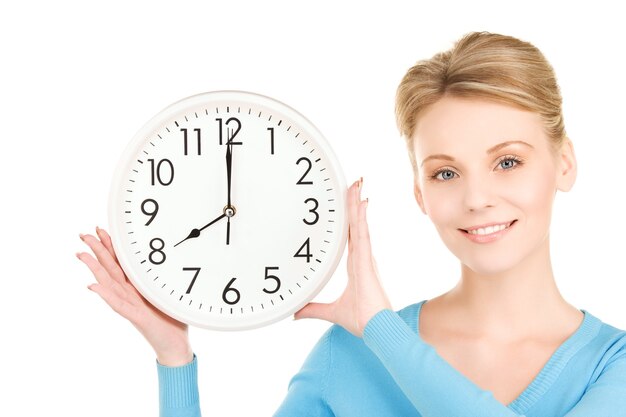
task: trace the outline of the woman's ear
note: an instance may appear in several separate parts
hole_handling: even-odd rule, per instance
[[[427,214],[425,209],[421,192],[417,182],[417,177],[414,182],[414,192],[415,198],[421,210],[424,214]]]
[[[569,138],[566,138],[560,149],[558,157],[557,176],[557,189],[566,192],[571,189],[575,182],[577,174],[577,164],[574,151],[573,144]]]

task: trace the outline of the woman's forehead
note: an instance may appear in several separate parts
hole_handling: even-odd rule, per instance
[[[509,141],[524,141],[534,146],[541,145],[541,140],[547,146],[547,138],[543,129],[543,124],[539,115],[513,106],[482,99],[473,99],[445,97],[430,106],[421,113],[418,118],[413,138],[413,143],[415,154],[424,157],[431,153],[444,153],[451,152],[460,153],[481,150],[485,151],[501,143]]]

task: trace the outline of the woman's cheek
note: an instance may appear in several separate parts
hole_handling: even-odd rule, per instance
[[[547,168],[542,170],[526,170],[525,175],[517,175],[514,181],[509,181],[505,188],[508,192],[510,201],[514,201],[516,206],[523,208],[532,212],[539,211],[543,211],[551,208],[556,188],[555,173]]]
[[[430,186],[423,195],[424,201],[424,206],[427,214],[436,227],[452,222],[459,217],[457,213],[455,216],[455,211],[458,212],[461,202],[457,192],[455,192],[449,184],[445,184],[448,188],[443,190],[443,186],[440,187]]]

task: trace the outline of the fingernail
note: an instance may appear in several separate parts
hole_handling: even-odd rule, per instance
[[[99,233],[101,229],[97,226],[96,227],[96,232]]]
[[[80,252],[78,252],[75,254],[78,259],[80,260]]]
[[[79,234],[80,239],[84,241],[84,237],[85,235],[81,233],[82,234]]]

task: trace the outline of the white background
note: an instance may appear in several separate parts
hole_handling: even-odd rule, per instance
[[[384,284],[396,309],[447,292],[458,280],[459,268],[413,200],[411,167],[392,114],[396,87],[404,72],[419,59],[431,57],[469,31],[482,30],[512,35],[537,45],[554,67],[563,93],[566,128],[575,145],[579,166],[579,179],[571,192],[557,196],[551,236],[554,268],[560,290],[568,301],[617,327],[626,328],[624,255],[625,251],[624,157],[626,150],[624,127],[624,22],[610,2],[593,1],[593,7],[525,1],[508,10],[505,2],[381,2],[248,2],[231,1],[113,2],[100,3],[57,1],[0,5],[1,210],[0,231],[2,238],[0,299],[3,406],[6,415],[52,415],[127,416],[158,415],[156,357],[138,332],[86,287],[94,280],[88,269],[73,254],[87,249],[77,234],[95,232],[95,225],[107,228],[107,199],[112,172],[127,142],[148,119],[176,100],[205,91],[227,89],[248,90],[273,97],[292,106],[312,120],[333,145],[349,183],[363,176],[373,246]],[[201,403],[204,415],[271,415],[286,394],[287,384],[328,324],[320,321],[283,321],[267,328],[239,333],[219,333],[191,328],[190,335],[199,360]],[[346,279],[345,258],[318,300],[332,301],[343,288]]]

